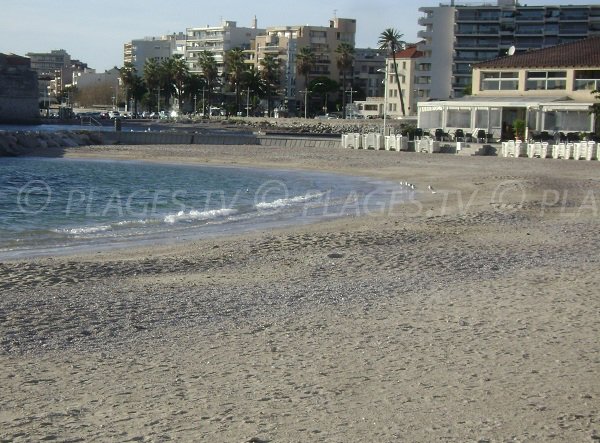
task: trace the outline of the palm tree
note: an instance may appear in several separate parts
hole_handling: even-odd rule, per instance
[[[171,86],[177,96],[179,109],[181,109],[182,102],[186,87],[188,83],[189,71],[185,60],[182,55],[175,55],[168,59],[170,62],[165,65],[167,71],[166,75]]]
[[[404,101],[397,68],[396,59],[396,51],[404,47],[405,46],[405,42],[401,40],[404,34],[400,34],[395,28],[389,28],[381,33],[378,41],[379,49],[388,50],[392,56],[395,76],[400,100],[402,115],[405,116],[405,110]],[[386,77],[385,82],[389,81]],[[387,66],[385,71],[387,75]]]
[[[147,87],[149,94],[156,90],[158,91],[158,96],[160,96],[161,79],[160,66],[155,58],[150,58],[145,61],[144,68],[143,77]],[[158,108],[160,108],[160,104],[157,99]],[[149,101],[152,103],[153,99]]]
[[[243,88],[247,90],[250,95],[251,93],[253,98],[252,103],[252,108],[254,108],[256,104],[254,98],[266,96],[266,89],[265,83],[261,76],[260,72],[252,66],[249,67],[251,68],[243,72],[242,77],[242,84]]]
[[[135,67],[131,62],[126,62],[123,67],[119,69],[121,82],[125,90],[126,99],[126,103],[129,103],[134,94],[134,85],[137,71]]]
[[[350,43],[342,42],[336,49],[336,53],[338,54],[337,65],[342,74],[342,106],[343,118],[346,118],[346,75],[348,71],[352,68],[354,59],[354,48]]]
[[[266,91],[268,117],[271,116],[272,102],[271,100],[273,91],[279,86],[280,80],[280,67],[279,60],[271,54],[266,54],[264,58],[260,62],[260,76],[265,83]]]
[[[307,114],[307,110],[308,102],[307,104],[308,92],[308,77],[310,73],[313,69],[316,63],[316,56],[312,48],[308,47],[302,47],[296,56],[296,70],[298,74],[304,76],[304,90],[305,104],[304,102],[305,110],[305,117]]]
[[[194,112],[197,112],[198,104],[198,95],[202,96],[202,92],[206,89],[206,84],[204,78],[197,74],[190,74],[187,79],[184,88],[190,100],[194,102]],[[203,115],[206,109],[202,109],[202,113]],[[202,107],[204,104],[202,102]]]
[[[225,54],[225,65],[226,75],[230,85],[235,92],[236,106],[237,111],[241,111],[240,106],[241,86],[243,73],[246,69],[245,59],[243,51],[241,48],[235,48],[227,51]]]
[[[217,62],[216,61],[214,52],[206,50],[199,53],[198,60],[198,64],[200,67],[202,72],[202,76],[206,84],[208,92],[208,102],[209,114],[210,116],[211,98],[211,93],[217,82],[218,72]]]

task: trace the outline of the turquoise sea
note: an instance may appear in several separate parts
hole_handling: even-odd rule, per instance
[[[388,210],[392,204],[410,197],[410,191],[392,183],[374,182],[368,179],[331,174],[259,169],[161,164],[131,161],[85,160],[57,158],[0,158],[0,258],[14,258],[132,246],[138,244],[164,243],[251,230],[268,229],[277,226],[305,223],[324,218],[363,215]]]

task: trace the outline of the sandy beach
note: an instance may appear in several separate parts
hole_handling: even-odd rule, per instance
[[[152,248],[103,251],[77,256],[60,256],[0,263],[0,441],[295,442],[600,442],[600,162],[480,157],[334,149],[188,145],[184,146],[96,146],[43,151],[45,155],[317,170],[414,183],[418,200],[388,207],[381,213],[363,213],[304,226],[254,232]]]

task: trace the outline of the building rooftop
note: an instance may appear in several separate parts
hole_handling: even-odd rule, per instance
[[[29,58],[18,55],[11,53],[5,54],[0,52],[0,65],[13,66],[25,66],[29,69],[31,64]]]
[[[526,52],[494,59],[480,63],[474,65],[474,68],[482,69],[495,68],[551,68],[574,67],[600,67],[600,36],[595,36],[589,38],[541,49]]]
[[[420,51],[418,51],[416,46],[411,46],[401,51],[397,51],[395,55],[396,59],[418,58],[423,56],[423,53]]]

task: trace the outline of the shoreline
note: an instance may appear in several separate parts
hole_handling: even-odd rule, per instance
[[[354,217],[169,246],[1,264],[0,378],[6,391],[0,402],[0,437],[10,440],[65,439],[215,441],[394,441],[590,441],[600,434],[600,325],[598,296],[600,172],[596,163],[436,155],[332,149],[237,146],[167,147],[101,146],[67,149],[64,155],[91,158],[106,156],[219,164],[333,171],[413,183],[422,194],[421,202],[378,217]]]
[[[414,199],[414,192],[399,183],[344,173],[308,170],[269,168],[258,165],[249,166],[218,164],[205,164],[199,161],[192,162],[181,159],[171,160],[159,159],[100,157],[89,158],[78,156],[76,150],[68,159],[76,161],[123,162],[134,164],[170,165],[188,167],[218,168],[233,171],[251,171],[261,173],[273,173],[262,178],[267,183],[275,180],[287,190],[286,177],[290,179],[317,180],[321,187],[289,195],[292,201],[272,209],[256,207],[254,212],[240,212],[232,206],[238,195],[226,196],[220,207],[208,206],[202,207],[189,206],[182,202],[177,211],[190,212],[235,211],[226,216],[232,220],[213,220],[205,224],[200,223],[192,226],[171,223],[172,227],[163,221],[163,227],[150,229],[145,234],[137,233],[132,237],[119,235],[117,230],[114,238],[91,237],[74,241],[64,238],[45,245],[30,246],[0,251],[0,261],[25,261],[54,256],[68,257],[75,255],[93,255],[99,252],[108,252],[134,248],[142,250],[170,244],[181,245],[189,241],[226,237],[273,229],[291,228],[353,216],[373,216],[393,211],[393,204]],[[156,214],[151,210],[151,214],[136,212],[135,217],[139,221],[129,223],[155,225],[160,218],[173,217],[175,213]],[[89,230],[97,233],[95,224],[74,226],[56,226],[53,231]],[[133,218],[105,220],[94,222],[101,227],[121,225]],[[255,190],[254,201],[261,201],[268,196],[269,189],[264,190],[261,185]],[[33,159],[56,157],[50,153],[44,156],[27,156]],[[209,194],[220,191],[209,186],[206,190]],[[120,212],[127,213],[129,207],[121,207]],[[126,196],[119,192],[120,200]],[[320,195],[313,195],[317,190]],[[231,198],[230,204],[225,200]]]

